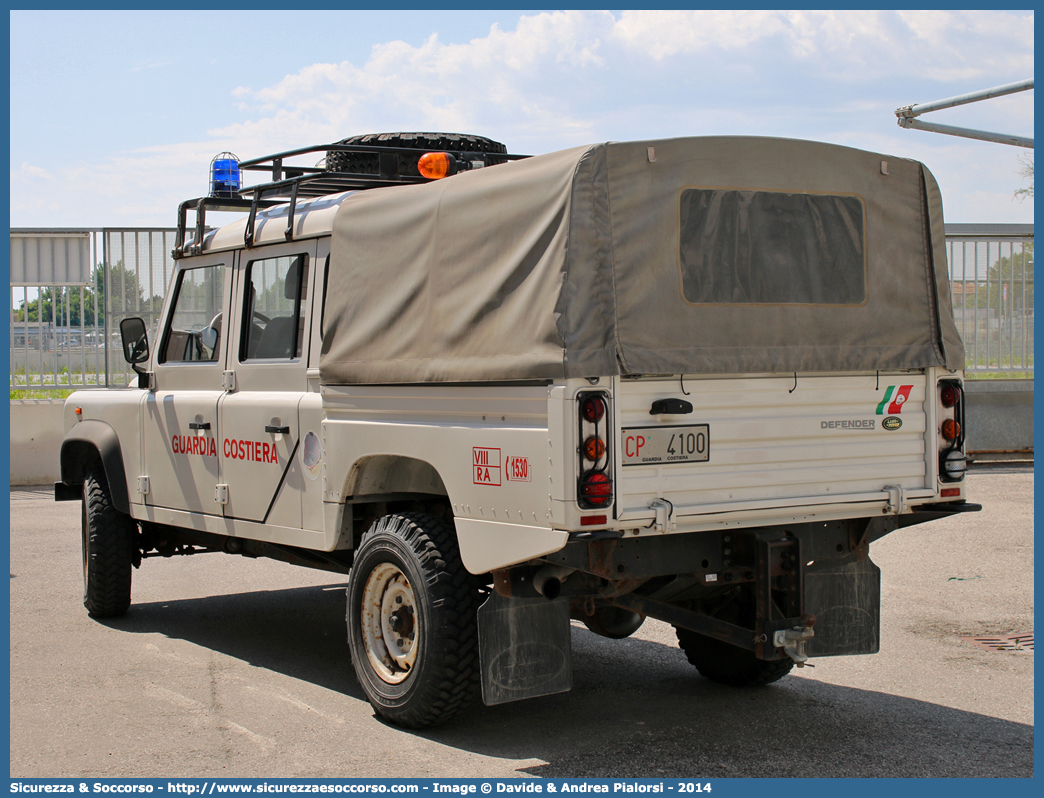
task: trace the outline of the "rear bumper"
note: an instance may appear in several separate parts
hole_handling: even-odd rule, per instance
[[[943,503],[915,506],[912,513],[898,516],[898,523],[900,528],[911,526],[964,513],[978,512],[982,510],[982,505],[975,503],[961,501],[959,502]]]

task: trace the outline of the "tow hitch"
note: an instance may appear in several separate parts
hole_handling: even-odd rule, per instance
[[[812,627],[815,622],[814,616],[805,615],[806,625],[776,631],[773,636],[773,643],[775,647],[783,649],[799,668],[804,666],[808,658],[806,650],[807,642],[814,637],[814,631]]]

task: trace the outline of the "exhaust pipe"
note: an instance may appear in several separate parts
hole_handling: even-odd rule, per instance
[[[576,570],[565,566],[545,565],[533,576],[533,585],[537,592],[550,600],[556,599],[561,594],[561,584]]]

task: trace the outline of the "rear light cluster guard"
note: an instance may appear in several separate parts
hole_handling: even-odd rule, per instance
[[[577,409],[579,417],[578,474],[578,504],[583,509],[596,509],[610,507],[613,501],[613,482],[610,467],[612,455],[609,431],[610,427],[609,396],[604,392],[583,392],[577,396]]]
[[[939,426],[941,448],[939,459],[939,469],[940,479],[944,482],[958,482],[964,478],[967,466],[967,462],[964,451],[965,445],[965,428],[963,387],[959,380],[943,380],[938,383],[939,400],[943,410]]]

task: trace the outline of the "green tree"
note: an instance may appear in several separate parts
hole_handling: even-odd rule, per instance
[[[27,302],[23,300],[14,313],[15,322],[53,322],[58,326],[93,326],[95,322],[95,296],[97,296],[98,324],[104,323],[106,286],[102,264],[98,264],[93,271],[91,284],[87,286],[49,286],[42,289],[38,297]],[[160,311],[164,297],[157,295],[147,299],[135,273],[125,267],[121,261],[110,268],[108,284],[111,288],[109,312],[117,319],[132,315],[143,315]]]

